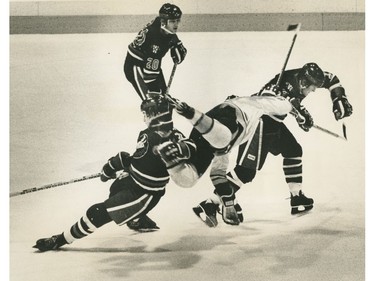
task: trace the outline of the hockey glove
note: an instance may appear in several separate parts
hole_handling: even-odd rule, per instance
[[[185,59],[187,52],[186,48],[183,45],[181,41],[179,41],[171,48],[170,53],[174,63],[176,64],[180,64]]]
[[[299,126],[306,132],[310,131],[309,130],[313,125],[314,124],[313,119],[309,112],[306,110],[304,106],[301,106],[297,111],[296,109],[296,113],[295,117]]]
[[[109,163],[106,163],[103,167],[101,173],[100,178],[102,182],[106,182],[110,179],[115,179],[116,177],[116,171],[111,167]]]
[[[182,142],[177,142],[167,141],[160,145],[157,149],[157,151],[163,161],[166,165],[167,169],[173,168],[191,157],[191,152],[189,147],[186,143]]]
[[[192,119],[193,118],[195,113],[195,109],[191,107],[184,102],[179,101],[178,99],[174,98],[167,94],[165,96],[168,101],[175,109],[177,113],[183,116],[188,119]]]
[[[336,120],[343,119],[341,118],[347,117],[351,115],[353,111],[351,104],[350,104],[345,96],[342,96],[342,97],[334,99],[333,102],[333,112]]]
[[[298,124],[304,131],[308,132],[309,130],[313,125],[314,124],[313,119],[309,112],[307,110],[303,105],[301,105],[299,100],[295,98],[290,98],[286,97],[290,102],[291,103],[293,108],[291,112],[290,113],[295,117]]]

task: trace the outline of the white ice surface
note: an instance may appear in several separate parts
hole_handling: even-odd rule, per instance
[[[166,195],[150,214],[162,229],[154,233],[138,234],[112,223],[103,227],[90,236],[54,252],[40,253],[31,247],[38,238],[50,236],[66,230],[82,216],[88,207],[106,198],[110,184],[95,179],[10,198],[10,277],[12,281],[37,280],[162,280],[273,280],[316,280],[341,281],[364,280],[365,248],[364,75],[364,32],[300,32],[288,64],[288,69],[302,66],[306,62],[315,61],[324,69],[338,75],[354,108],[354,114],[345,121],[348,131],[348,142],[313,129],[307,134],[298,127],[290,116],[286,122],[304,148],[304,192],[315,199],[315,208],[308,215],[296,218],[290,215],[288,188],[283,177],[281,157],[270,156],[254,181],[239,191],[238,198],[244,210],[245,222],[237,227],[226,225],[220,219],[217,229],[208,229],[194,215],[190,209],[213,192],[209,178],[205,176],[192,189],[181,189],[171,182],[168,186]],[[97,173],[108,158],[121,150],[134,151],[137,134],[144,126],[139,108],[140,100],[130,84],[125,79],[122,69],[128,43],[134,38],[134,34],[73,34],[69,35],[10,35],[10,191],[12,192]],[[230,94],[245,95],[254,93],[266,82],[280,71],[292,39],[292,32],[234,32],[230,33],[179,33],[188,51],[186,61],[179,65],[171,89],[171,94],[204,111],[222,101]],[[312,114],[316,124],[341,134],[340,124],[334,120],[328,91],[318,90],[303,102]],[[175,125],[185,133],[189,134],[190,126],[186,121],[175,114]],[[163,62],[165,78],[168,82],[172,62],[167,56]]]

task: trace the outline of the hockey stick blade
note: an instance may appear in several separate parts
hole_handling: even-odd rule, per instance
[[[344,136],[342,136],[329,130],[314,124],[313,126],[314,128],[326,133],[332,136],[346,140],[347,140],[346,136],[346,132],[345,131]]]
[[[343,134],[345,139],[347,140],[347,134],[346,127],[345,123],[342,124],[343,128]]]

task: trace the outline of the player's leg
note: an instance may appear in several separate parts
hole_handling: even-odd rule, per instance
[[[302,190],[303,173],[302,166],[302,157],[303,153],[301,145],[297,141],[290,131],[287,128],[284,124],[281,124],[281,133],[280,137],[281,153],[284,158],[283,161],[283,169],[286,181],[289,187],[290,192],[291,196],[291,214],[296,214],[307,211],[311,210],[313,207],[314,200],[305,196]]]

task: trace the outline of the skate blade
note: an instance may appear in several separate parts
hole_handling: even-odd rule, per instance
[[[211,228],[213,228],[217,226],[218,224],[218,222],[216,218],[212,216],[208,216],[201,207],[195,207],[194,206],[193,211],[198,218],[206,225]],[[205,215],[206,219],[203,219],[200,215],[202,212]]]
[[[312,208],[313,210],[313,205],[301,206],[303,205],[296,207],[292,207],[291,212],[292,215],[302,215],[308,213]]]
[[[148,228],[146,229],[131,229],[134,231],[141,233],[147,233],[154,232],[160,229],[161,228],[154,228],[150,229],[152,228]]]

